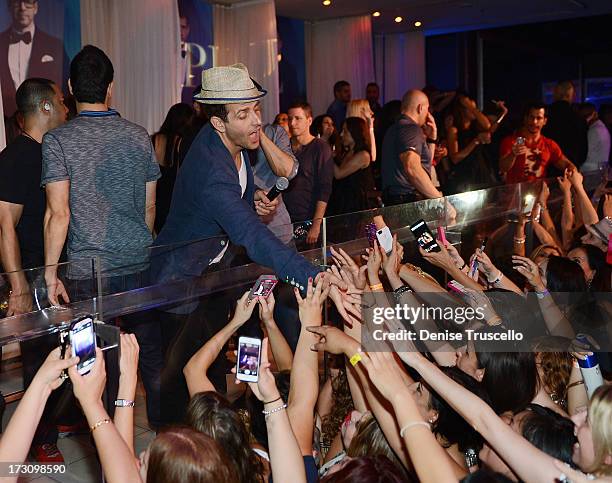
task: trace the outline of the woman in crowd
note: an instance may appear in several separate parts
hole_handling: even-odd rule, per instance
[[[171,106],[159,131],[153,134],[151,138],[157,160],[160,166],[161,178],[157,181],[155,229],[156,234],[160,232],[164,224],[169,211],[173,188],[181,161],[180,153],[184,151],[181,145],[185,136],[189,133],[195,112],[189,104],[179,103]]]
[[[286,132],[289,137],[291,136],[289,130],[288,116],[287,113],[283,112],[278,114],[277,114],[274,120],[273,124],[282,127]]]
[[[451,163],[451,170],[444,188],[445,194],[453,194],[492,186],[496,181],[492,166],[484,145],[491,143],[491,124],[488,118],[478,109],[474,100],[463,94],[457,94],[445,119],[445,125],[448,153]]]
[[[371,158],[372,162],[377,161],[377,156],[376,141],[374,129],[374,114],[367,99],[356,99],[348,102],[346,113],[346,118],[353,117],[358,117],[362,119],[366,122],[368,135],[371,148]]]
[[[338,156],[334,169],[334,184],[329,204],[329,213],[335,215],[366,210],[373,207],[368,195],[374,190],[374,181],[371,166],[372,159],[370,139],[368,135],[366,122],[358,117],[348,117],[343,124],[341,135],[342,153]]]
[[[338,146],[339,140],[337,131],[332,118],[328,115],[325,114],[315,117],[310,127],[310,131],[313,136],[318,137],[328,142],[331,147],[334,154]]]

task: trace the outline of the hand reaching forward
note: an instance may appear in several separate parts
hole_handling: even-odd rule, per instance
[[[330,291],[330,287],[329,285],[323,290],[322,288],[325,284],[321,281],[314,287],[312,278],[309,278],[308,283],[306,297],[302,298],[298,289],[294,288],[294,292],[299,308],[299,317],[302,325],[320,325],[322,320],[322,307]]]

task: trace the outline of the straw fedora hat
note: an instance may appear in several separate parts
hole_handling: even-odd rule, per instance
[[[194,101],[206,104],[218,104],[241,103],[253,101],[261,98],[268,93],[250,77],[246,66],[240,63],[229,66],[225,66],[213,67],[202,71],[202,84],[200,90],[193,97]]]

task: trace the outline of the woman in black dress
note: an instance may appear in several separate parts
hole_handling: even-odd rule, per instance
[[[334,184],[329,209],[331,214],[340,214],[366,210],[374,207],[373,203],[369,201],[369,195],[374,189],[374,182],[371,167],[371,151],[369,131],[366,121],[357,117],[348,117],[342,126],[341,139],[343,150],[337,158],[334,168]]]

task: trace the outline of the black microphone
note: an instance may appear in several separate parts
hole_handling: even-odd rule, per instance
[[[272,201],[281,194],[281,192],[288,188],[289,184],[289,180],[285,177],[278,177],[274,187],[267,193],[267,197],[269,201]]]

